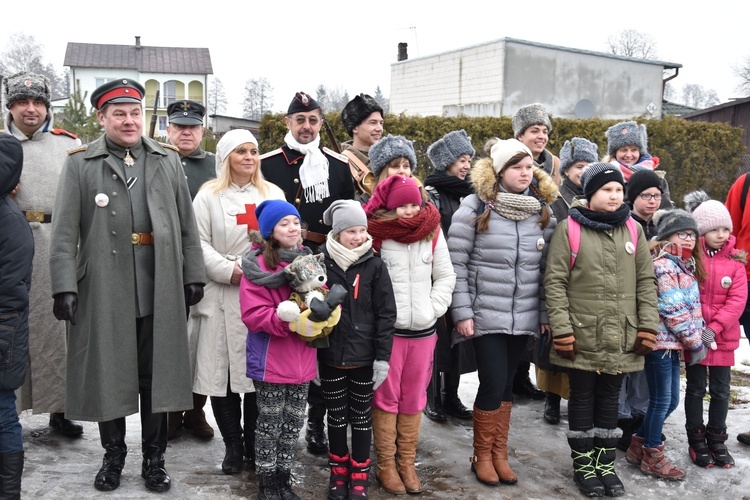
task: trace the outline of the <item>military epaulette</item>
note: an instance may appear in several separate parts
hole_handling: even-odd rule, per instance
[[[70,137],[74,139],[78,139],[77,135],[68,131],[64,129],[56,128],[50,130],[51,133],[55,135],[65,135]]]
[[[164,148],[169,149],[179,153],[179,149],[175,146],[171,144],[165,143],[158,143]]]
[[[327,154],[339,160],[344,163],[348,164],[349,160],[347,156],[343,154],[335,152],[327,147],[323,147],[322,150]]]
[[[70,155],[80,152],[83,152],[87,150],[88,146],[88,143],[77,148],[72,149],[67,151],[67,154]]]
[[[278,148],[276,149],[261,155],[260,158],[262,160],[271,156],[273,156],[282,152],[282,148]]]

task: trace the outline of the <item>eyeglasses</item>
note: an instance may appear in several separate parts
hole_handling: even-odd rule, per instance
[[[310,125],[314,127],[315,126],[322,121],[318,117],[312,116],[306,119],[304,116],[298,116],[294,118],[294,120],[297,125],[301,126],[305,124],[305,122],[309,122]]]
[[[642,200],[647,201],[651,200],[660,201],[662,198],[662,194],[653,194],[641,193],[639,196]]]
[[[679,231],[681,232],[677,232],[677,236],[681,239],[683,240],[687,240],[689,239],[695,242],[697,238],[697,234],[692,232],[687,232]]]

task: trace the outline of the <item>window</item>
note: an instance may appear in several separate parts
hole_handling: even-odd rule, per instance
[[[176,96],[176,81],[172,80],[173,81],[168,81],[163,84],[163,91],[164,107],[168,106],[177,99]]]
[[[113,78],[95,78],[95,84],[96,88],[97,88],[102,85],[115,79]]]
[[[158,118],[158,130],[161,132],[166,132],[167,126],[167,116],[162,116],[160,115],[156,118]]]

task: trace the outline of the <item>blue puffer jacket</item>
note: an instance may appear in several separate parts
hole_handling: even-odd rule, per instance
[[[28,328],[29,294],[34,246],[32,232],[23,214],[9,195],[20,180],[23,158],[21,144],[12,136],[0,133],[0,225],[1,229],[0,234],[0,391],[14,390],[21,386],[24,380],[28,354]]]

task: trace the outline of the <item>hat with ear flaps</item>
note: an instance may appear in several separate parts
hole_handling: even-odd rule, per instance
[[[465,130],[461,130],[449,132],[440,139],[430,145],[427,150],[427,154],[432,163],[436,171],[444,171],[461,157],[465,155],[472,157],[475,155],[475,151],[467,134]]]
[[[559,171],[561,175],[572,165],[577,162],[582,161],[588,164],[594,163],[598,161],[598,146],[585,138],[576,137],[566,141],[560,151],[560,162]]]
[[[532,103],[521,108],[512,116],[512,126],[515,139],[524,133],[526,129],[534,125],[545,125],[549,134],[552,130],[552,125],[548,113],[542,104],[538,103]]]
[[[638,147],[641,155],[648,153],[648,145],[647,128],[645,124],[639,125],[634,121],[628,121],[615,124],[606,131],[606,135],[608,142],[608,155],[613,156],[618,149],[626,146],[633,145]]]

